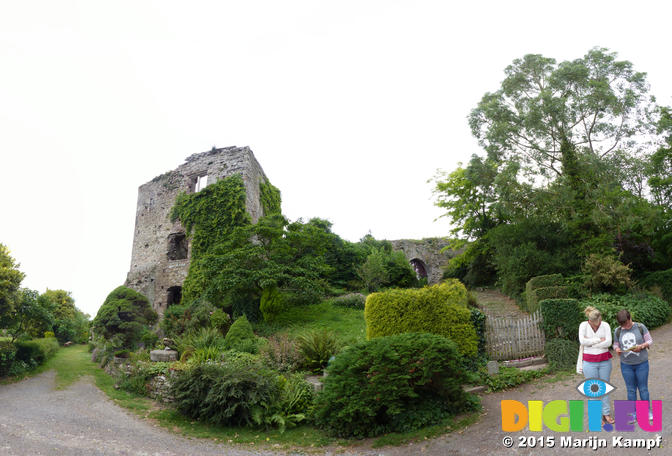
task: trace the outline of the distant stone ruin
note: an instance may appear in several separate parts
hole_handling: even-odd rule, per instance
[[[443,270],[451,258],[455,256],[458,252],[451,250],[444,252],[441,250],[449,245],[450,239],[446,238],[426,238],[421,240],[413,240],[409,239],[395,240],[390,241],[394,250],[398,250],[402,251],[415,270],[419,278],[427,277],[427,284],[435,284],[440,282],[443,276]]]
[[[194,193],[219,180],[240,173],[245,186],[247,210],[254,224],[264,215],[260,199],[260,182],[268,182],[264,172],[249,148],[233,146],[192,155],[178,168],[156,177],[149,182],[139,187],[131,265],[125,285],[145,295],[160,316],[169,306],[180,302],[183,283],[187,275],[191,253],[189,237],[179,221],[171,222],[169,215],[179,192]]]

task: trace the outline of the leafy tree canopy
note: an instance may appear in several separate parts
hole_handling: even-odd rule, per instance
[[[16,303],[19,298],[18,294],[20,285],[24,277],[23,273],[18,270],[19,264],[11,257],[9,249],[4,245],[0,243],[0,327],[7,325],[14,312]]]

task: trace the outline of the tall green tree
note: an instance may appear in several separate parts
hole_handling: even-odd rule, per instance
[[[9,325],[14,314],[17,302],[19,298],[18,294],[20,285],[25,275],[18,269],[19,265],[10,254],[9,250],[4,244],[0,244],[0,327],[5,327]]]
[[[493,93],[486,93],[468,118],[472,132],[489,154],[499,160],[512,159],[525,165],[534,176],[565,176],[571,181],[581,178],[581,155],[603,158],[620,150],[631,150],[642,146],[643,137],[653,132],[655,105],[644,73],[636,72],[630,62],[616,60],[616,54],[601,48],[593,48],[582,58],[557,64],[555,59],[533,54],[517,59],[505,69],[506,76],[499,90]]]

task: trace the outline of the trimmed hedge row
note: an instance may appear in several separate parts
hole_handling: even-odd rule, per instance
[[[577,340],[571,340],[555,338],[546,342],[544,350],[551,369],[560,370],[574,368],[578,357],[579,345]]]
[[[645,293],[632,293],[624,295],[600,294],[580,301],[575,299],[547,299],[540,302],[544,328],[547,340],[558,338],[576,341],[579,324],[586,319],[582,310],[589,306],[597,308],[602,314],[602,319],[609,324],[612,329],[617,328],[616,314],[623,309],[629,310],[633,320],[644,324],[647,328],[652,329],[660,326],[666,323],[672,313],[672,308],[663,300],[655,296]]]
[[[626,309],[630,311],[633,320],[644,324],[647,328],[651,329],[664,325],[669,318],[672,310],[669,304],[662,299],[650,294],[640,292],[638,293],[630,293],[622,296],[609,294],[600,294],[581,300],[579,305],[580,311],[588,306],[594,306],[602,313],[602,317],[613,329],[617,327],[616,314],[622,309]]]
[[[16,342],[17,351],[16,352],[16,360],[23,361],[29,364],[32,362],[37,365],[42,364],[53,356],[58,351],[59,347],[57,339],[51,337],[49,338],[35,339],[28,341],[22,341]]]
[[[539,303],[543,300],[548,299],[569,298],[569,288],[566,286],[551,286],[549,287],[544,287],[531,290],[529,293],[526,293],[527,309],[528,312],[532,313],[539,309]]]
[[[558,338],[570,340],[575,340],[577,337],[579,324],[584,320],[584,316],[580,309],[579,301],[575,299],[547,299],[541,301],[540,305],[543,321],[543,327],[547,340]]]
[[[566,289],[562,296],[560,296],[556,293],[548,292],[536,293],[536,290],[552,287],[559,287],[565,285],[565,280],[561,274],[550,274],[533,277],[526,283],[524,306],[528,312],[535,312],[539,307],[539,302],[544,299],[555,298],[563,298],[568,297]]]
[[[17,348],[11,341],[7,340],[0,340],[0,377],[7,376],[15,360]]]
[[[464,356],[476,356],[478,349],[478,336],[471,319],[471,313],[467,306],[467,290],[457,279],[448,279],[443,284],[414,289],[396,289],[371,294],[367,297],[364,313],[366,322],[368,339],[412,332],[439,334],[458,343],[458,349]]]

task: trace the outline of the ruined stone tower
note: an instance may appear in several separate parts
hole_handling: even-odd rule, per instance
[[[191,245],[183,227],[179,221],[170,222],[170,213],[177,195],[181,192],[193,193],[218,180],[236,174],[240,174],[244,182],[246,193],[246,208],[254,224],[264,214],[260,200],[260,184],[268,180],[249,147],[237,147],[233,146],[192,155],[178,168],[156,177],[149,182],[139,187],[131,265],[125,285],[145,295],[149,300],[155,310],[162,316],[167,306],[180,302],[182,285],[188,272],[191,253]]]

